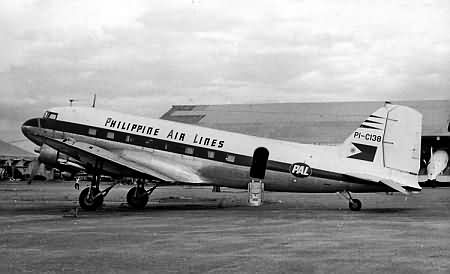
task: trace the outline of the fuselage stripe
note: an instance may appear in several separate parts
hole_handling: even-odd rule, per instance
[[[130,133],[123,132],[112,129],[107,129],[100,127],[58,120],[39,118],[40,127],[44,129],[56,131],[67,134],[75,134],[98,139],[117,142],[124,144],[164,151],[182,155],[191,156],[208,160],[230,164],[250,167],[252,164],[252,156],[245,155],[228,152],[211,148],[207,148],[175,142],[167,140],[162,140],[157,138]],[[372,184],[376,184],[375,182],[367,181],[342,174],[325,170],[316,169],[312,167],[314,171],[311,176],[313,177],[322,178],[355,183]],[[267,166],[267,170],[285,173],[290,173],[290,169],[291,163],[286,163],[272,160],[268,160]],[[187,152],[186,147],[194,148],[193,154]],[[234,161],[230,162],[227,158],[230,154],[234,156]],[[114,133],[113,139],[107,137],[107,133]],[[214,152],[214,157],[210,158],[208,152]],[[95,136],[89,133],[93,128],[95,131]]]

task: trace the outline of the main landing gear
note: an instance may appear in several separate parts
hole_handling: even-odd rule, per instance
[[[127,203],[133,208],[140,209],[145,208],[146,204],[148,203],[149,197],[154,190],[156,189],[157,185],[154,186],[148,190],[145,190],[143,182],[139,180],[137,183],[137,186],[130,189],[127,194]]]
[[[82,190],[79,196],[79,203],[81,207],[85,210],[90,211],[94,211],[100,207],[103,203],[104,198],[109,192],[116,184],[113,184],[107,188],[101,191],[99,187],[100,181],[100,175],[93,175],[91,183],[91,186],[86,188]],[[146,191],[144,181],[138,179],[137,186],[130,189],[127,194],[127,202],[131,208],[142,209],[147,205],[149,198],[150,194],[155,190],[158,185],[155,185]]]
[[[103,203],[104,198],[108,193],[116,184],[113,184],[101,192],[99,188],[100,179],[100,175],[93,175],[91,183],[91,186],[86,188],[82,190],[79,196],[79,203],[81,207],[85,210],[89,211],[93,211],[99,208]]]
[[[357,199],[353,199],[349,191],[342,191],[344,192],[339,192],[340,196],[348,200],[349,202],[349,206],[350,210],[355,211],[360,211],[362,206],[362,205],[361,201]]]

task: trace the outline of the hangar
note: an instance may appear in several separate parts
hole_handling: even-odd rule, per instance
[[[368,102],[331,102],[297,103],[242,104],[204,105],[175,105],[167,112],[160,117],[163,119],[200,125],[208,127],[264,137],[293,141],[303,143],[326,144],[337,144],[343,142],[348,135],[369,115],[376,109],[385,103],[381,101],[372,101]],[[424,100],[422,101],[396,101],[391,103],[406,105],[414,108],[423,114],[422,151],[421,157],[423,164],[420,174],[426,174],[425,167],[430,158],[431,150],[441,149],[450,152],[450,100]],[[450,170],[447,166],[443,177],[439,181],[449,181]]]
[[[34,180],[51,180],[55,178],[55,169],[54,168],[50,168],[44,164],[37,161],[38,155],[29,152],[7,142],[0,140],[0,180],[4,180],[7,179],[11,180],[22,179],[29,179],[34,170]],[[60,174],[58,171],[56,174]]]
[[[28,174],[28,176],[31,172],[32,166],[32,160],[36,159],[36,155],[28,152],[6,142],[0,140],[0,179],[4,179],[11,178],[11,179],[18,178],[22,178]]]

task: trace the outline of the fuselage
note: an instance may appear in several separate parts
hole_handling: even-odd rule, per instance
[[[337,192],[341,191],[364,192],[387,192],[392,190],[385,185],[363,180],[357,180],[344,174],[349,170],[355,173],[363,173],[370,168],[369,164],[361,163],[355,164],[355,160],[344,157],[345,152],[341,146],[328,146],[303,144],[246,135],[186,124],[157,119],[152,119],[92,108],[62,107],[48,110],[43,118],[31,119],[24,123],[22,130],[27,137],[38,145],[42,145],[43,137],[59,139],[72,138],[80,142],[92,144],[117,154],[126,159],[143,165],[156,161],[163,168],[189,173],[189,181],[184,183],[216,185],[237,188],[246,188],[250,178],[250,169],[255,150],[262,147],[268,150],[269,154],[264,181],[266,190],[297,192]],[[292,165],[296,163],[306,164],[312,171],[306,176],[293,176]],[[120,175],[119,169],[115,175]]]

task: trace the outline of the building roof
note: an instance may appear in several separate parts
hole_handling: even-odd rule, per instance
[[[318,103],[282,103],[260,104],[235,104],[213,105],[175,105],[160,118],[169,120],[201,125],[214,128],[265,137],[288,140],[306,143],[340,143],[372,113],[384,104],[384,102],[322,102]],[[444,133],[449,133],[450,113],[450,100],[425,100],[421,101],[403,101],[391,103],[406,105],[414,108],[423,114],[423,135],[438,135]]]

